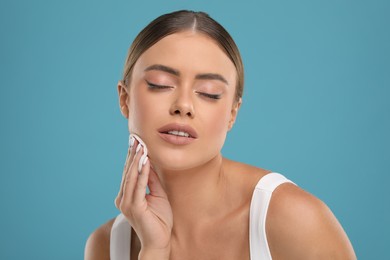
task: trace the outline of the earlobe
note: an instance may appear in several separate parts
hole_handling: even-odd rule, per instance
[[[124,117],[127,118],[128,118],[128,110],[126,106],[122,106],[121,108],[121,112]]]
[[[237,117],[238,111],[242,103],[242,98],[238,99],[240,100],[234,102],[231,112],[231,117],[229,121],[228,127],[228,131],[230,131],[232,128],[235,122]]]
[[[229,122],[228,128],[228,132],[229,131],[232,129],[235,122],[235,119],[231,119]]]
[[[119,81],[117,87],[118,92],[119,104],[120,110],[122,114],[125,118],[129,118],[128,101],[129,97],[126,86],[123,81]]]

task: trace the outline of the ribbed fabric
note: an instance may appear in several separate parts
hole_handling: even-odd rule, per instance
[[[250,223],[249,230],[250,252],[250,260],[270,260],[272,259],[268,245],[265,228],[267,212],[272,193],[278,186],[286,182],[293,183],[282,175],[278,173],[269,173],[260,179],[255,188],[252,198],[250,208]],[[112,227],[110,245],[110,260],[130,260],[131,227],[130,226],[123,214],[119,214],[116,218]]]

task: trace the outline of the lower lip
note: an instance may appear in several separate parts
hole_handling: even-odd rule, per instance
[[[171,144],[178,145],[184,145],[192,143],[194,140],[195,142],[195,138],[186,137],[174,135],[163,133],[159,133],[160,137],[167,142]]]

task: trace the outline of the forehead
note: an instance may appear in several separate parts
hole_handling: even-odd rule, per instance
[[[224,75],[231,82],[235,82],[236,72],[234,64],[220,47],[214,40],[203,34],[189,31],[169,35],[163,38],[144,52],[137,61],[134,68],[134,74],[137,70],[141,70],[153,64],[162,64],[177,69],[183,74],[212,73],[218,73]]]

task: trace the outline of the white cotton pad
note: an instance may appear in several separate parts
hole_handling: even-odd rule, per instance
[[[140,173],[142,169],[142,166],[145,165],[148,159],[147,154],[148,156],[148,153],[147,148],[145,144],[140,137],[134,134],[130,134],[129,139],[129,145],[131,148],[134,144],[134,139],[136,139],[143,148],[143,154],[140,159],[138,166],[138,172]],[[141,149],[139,148],[137,147],[137,149]]]

